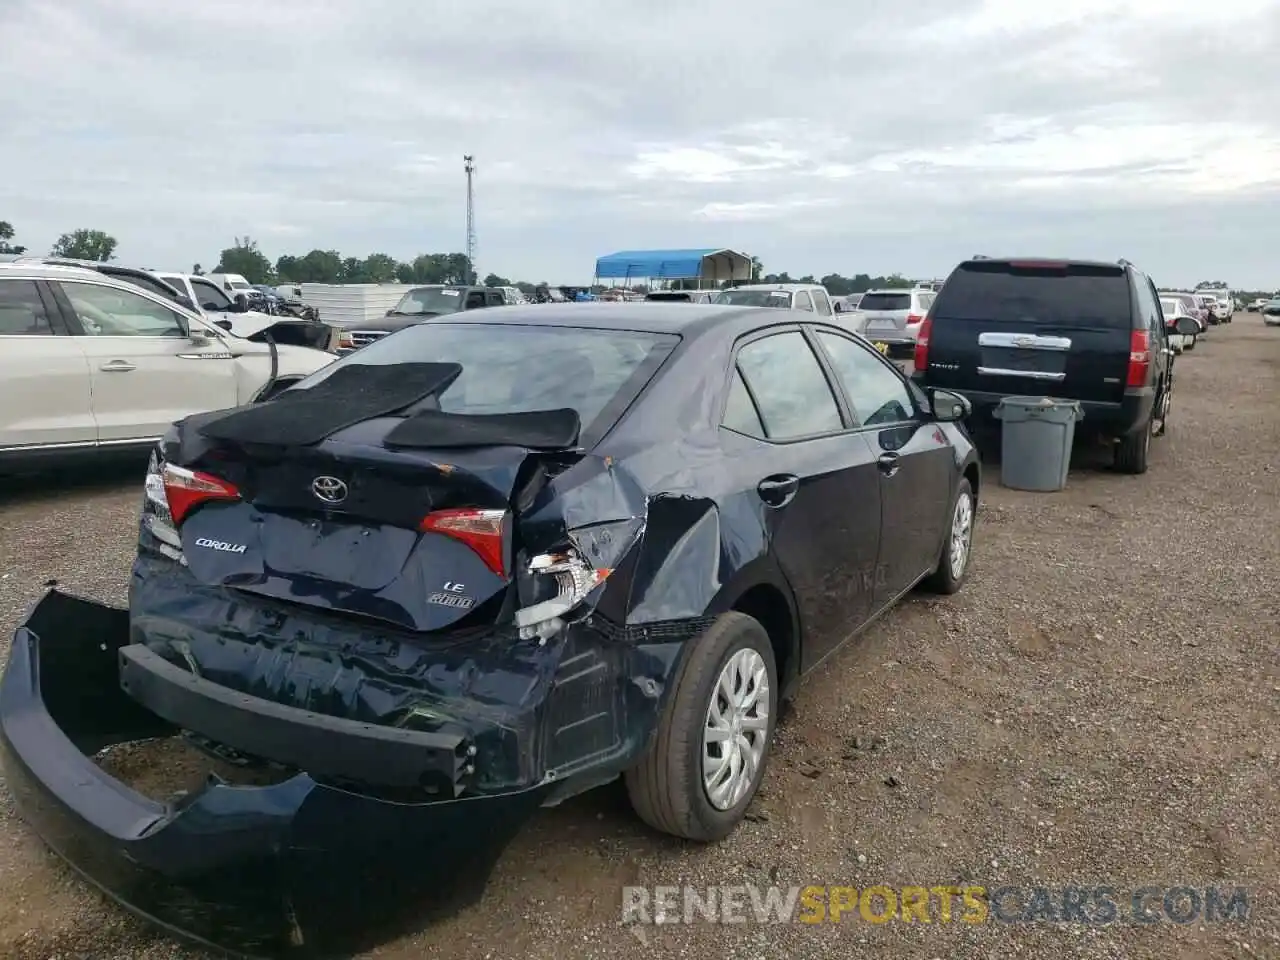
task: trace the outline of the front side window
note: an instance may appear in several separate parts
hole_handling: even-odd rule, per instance
[[[119,336],[184,337],[188,335],[187,323],[180,314],[156,302],[129,291],[90,283],[61,281],[61,286],[79,319],[85,335],[113,337]]]
[[[867,349],[850,339],[833,333],[819,332],[818,339],[830,358],[831,362],[860,423],[866,426],[887,425],[901,423],[912,419],[914,406],[904,380]]]
[[[758,410],[768,438],[775,440],[789,440],[835,432],[844,427],[837,403],[822,368],[804,336],[797,331],[769,336],[749,343],[738,352],[738,365],[758,404]]]
[[[52,336],[54,332],[35,282],[31,280],[5,279],[0,281],[0,336]]]

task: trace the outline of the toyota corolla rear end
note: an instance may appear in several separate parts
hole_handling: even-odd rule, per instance
[[[609,778],[632,763],[648,738],[671,661],[671,646],[628,641],[628,628],[604,615],[610,590],[626,591],[624,568],[645,530],[646,496],[609,459],[591,454],[574,408],[489,415],[441,411],[460,364],[382,364],[338,365],[276,401],[187,419],[168,434],[149,464],[127,612],[51,591],[18,630],[0,690],[0,739],[7,781],[26,820],[79,872],[130,909],[189,937],[249,955],[347,956],[433,910],[476,898],[503,847],[539,806]],[[621,384],[638,391],[671,347],[660,338],[635,334],[629,350],[596,358],[617,368],[605,377],[601,405],[625,410]],[[511,343],[512,363],[537,364],[532,344]],[[597,397],[568,398],[597,422]],[[473,372],[465,390],[493,393]],[[470,324],[487,351],[502,350]]]

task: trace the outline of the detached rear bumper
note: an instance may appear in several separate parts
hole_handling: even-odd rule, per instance
[[[214,777],[199,791],[168,804],[149,799],[103,771],[89,756],[110,743],[172,735],[177,727],[124,692],[123,681],[178,723],[194,717],[213,727],[208,736],[250,716],[266,742],[286,736],[291,751],[349,771],[358,768],[360,752],[404,771],[446,761],[449,745],[420,743],[385,730],[348,731],[340,722],[227,691],[198,678],[170,675],[129,644],[128,613],[55,592],[47,594],[16,633],[0,687],[0,754],[8,784],[24,820],[72,867],[122,905],[178,935],[243,956],[349,957],[411,924],[419,925],[435,911],[478,899],[499,854],[549,794],[545,785],[499,795],[425,802],[393,802],[335,786],[305,772],[270,787],[233,786]]]

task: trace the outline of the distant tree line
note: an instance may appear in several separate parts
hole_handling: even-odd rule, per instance
[[[455,284],[478,282],[465,253],[423,253],[406,262],[385,253],[373,253],[363,258],[342,255],[339,251],[315,249],[303,255],[284,254],[272,262],[260,249],[257,242],[248,236],[235,238],[233,244],[221,252],[213,272],[241,274],[252,283],[376,283]],[[758,258],[752,258],[752,280],[769,283],[820,283],[834,296],[844,296],[882,288],[908,288],[914,281],[898,273],[878,277],[862,273],[846,276],[835,272],[818,278],[808,274],[794,277],[787,272],[766,272]],[[49,255],[105,262],[116,258],[117,238],[99,229],[78,229],[59,236]],[[0,220],[0,255],[29,253],[28,247],[14,242],[15,230],[10,222]],[[536,284],[490,273],[478,281],[488,286],[513,286],[532,294]],[[1272,297],[1274,290],[1235,291],[1234,295],[1242,301]],[[1219,280],[1198,283],[1196,288],[1228,289],[1230,284]],[[680,279],[669,284],[675,288],[693,288],[697,281]],[[649,289],[644,284],[627,284],[628,288],[643,293]],[[197,262],[191,272],[204,273],[205,269]],[[592,288],[601,291],[605,284]]]

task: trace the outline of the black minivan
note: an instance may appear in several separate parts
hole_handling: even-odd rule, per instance
[[[971,402],[976,427],[988,426],[1001,399],[1011,396],[1044,396],[1079,401],[1085,414],[1077,429],[1113,442],[1116,468],[1135,475],[1146,472],[1150,439],[1162,432],[1171,402],[1173,358],[1156,289],[1151,280],[1127,261],[1112,262],[978,257],[960,263],[947,279],[924,320],[913,359],[913,379],[922,386],[959,392]]]

